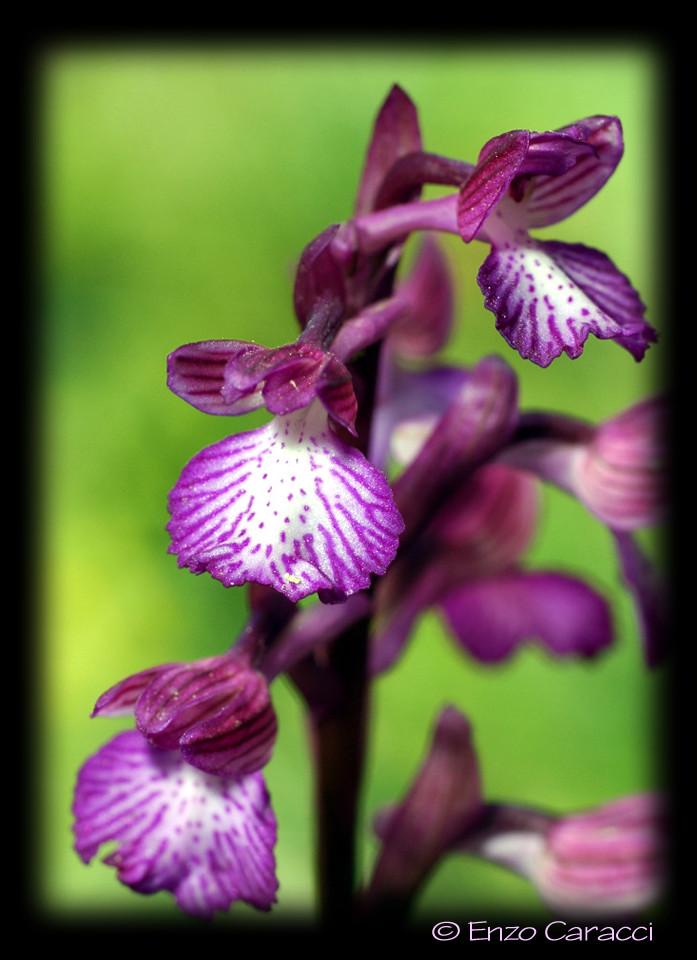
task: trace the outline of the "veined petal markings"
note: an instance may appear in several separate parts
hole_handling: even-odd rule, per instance
[[[325,409],[317,402],[308,408],[278,417],[262,428],[228,438],[200,452],[187,466],[170,496],[170,552],[178,554],[180,566],[187,566],[195,573],[206,571],[229,587],[252,580],[272,585],[295,601],[319,590],[333,590],[348,595],[368,586],[373,573],[383,573],[393,558],[402,524],[385,477],[360,453],[337,436],[330,427]]]

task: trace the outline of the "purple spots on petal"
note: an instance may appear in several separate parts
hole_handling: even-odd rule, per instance
[[[325,410],[319,408],[323,431],[305,429],[304,419],[309,411],[300,411],[241,437],[231,437],[204,452],[187,466],[170,498],[172,547],[182,565],[197,573],[206,570],[228,586],[253,580],[271,584],[294,600],[320,589],[348,594],[367,586],[372,572],[382,572],[393,558],[402,524],[384,477],[359,454],[329,431]],[[263,519],[258,519],[260,505],[242,500],[231,490],[238,473],[237,452],[244,447],[250,490],[256,473],[268,483],[276,474],[279,483],[268,486]],[[295,530],[322,532],[322,548],[315,549],[313,538],[296,538],[293,570],[286,569],[281,546]],[[313,487],[317,496],[312,512],[308,503],[295,516],[285,513],[278,495],[284,486],[283,502],[292,503],[296,493],[306,499]],[[310,433],[314,441],[298,449],[299,438]],[[256,519],[252,538],[249,523],[252,513]],[[268,469],[269,462],[275,462],[274,471]],[[279,564],[286,572],[279,577]]]

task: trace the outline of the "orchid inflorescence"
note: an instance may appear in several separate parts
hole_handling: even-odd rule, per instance
[[[171,891],[180,909],[206,919],[240,900],[266,911],[276,902],[276,821],[263,775],[278,733],[271,688],[281,674],[291,679],[306,703],[317,770],[321,898],[328,916],[404,916],[427,877],[446,855],[483,856],[529,878],[552,910],[591,914],[636,911],[656,901],[661,881],[663,802],[652,794],[616,799],[595,810],[564,816],[485,799],[469,721],[451,705],[439,711],[426,759],[406,796],[374,821],[381,848],[370,877],[354,884],[351,859],[366,733],[364,708],[367,685],[398,662],[421,613],[435,607],[461,650],[482,663],[502,662],[525,641],[538,640],[554,658],[592,658],[614,642],[609,604],[589,583],[561,571],[529,568],[525,556],[538,523],[539,484],[552,484],[578,500],[610,532],[620,574],[634,602],[648,668],[664,659],[666,624],[659,583],[636,535],[663,517],[665,397],[651,397],[599,425],[558,413],[520,410],[515,373],[501,356],[487,356],[467,370],[437,361],[453,327],[453,297],[446,260],[435,239],[440,231],[489,245],[477,281],[507,347],[543,368],[564,353],[577,359],[590,335],[619,344],[638,362],[656,338],[636,291],[605,254],[580,244],[535,239],[530,232],[562,221],[590,200],[612,175],[624,152],[620,120],[597,115],[550,132],[510,131],[487,142],[474,165],[423,151],[415,105],[395,86],[378,112],[351,220],[328,227],[305,248],[299,260],[292,299],[300,331],[296,341],[276,348],[239,340],[202,341],[177,348],[168,358],[168,386],[203,413],[234,416],[264,407],[271,416],[265,425],[215,442],[189,461],[170,494],[169,551],[194,574],[207,573],[228,588],[247,586],[250,613],[231,650],[190,663],[167,663],[128,677],[100,696],[92,716],[135,716],[135,729],[121,733],[83,764],[74,801],[76,850],[87,863],[105,843],[117,844],[106,859],[121,881],[140,893]],[[407,271],[402,267],[404,245],[414,233],[420,245]],[[440,185],[442,197],[422,199],[426,184]]]

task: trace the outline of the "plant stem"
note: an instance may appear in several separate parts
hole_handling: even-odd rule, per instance
[[[335,933],[354,920],[356,883],[356,825],[364,761],[366,728],[369,696],[366,672],[368,620],[361,620],[330,646],[328,667],[342,680],[342,694],[339,702],[333,702],[329,712],[315,719],[317,782],[318,846],[317,853],[321,924]]]

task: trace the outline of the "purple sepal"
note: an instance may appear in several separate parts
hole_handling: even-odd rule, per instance
[[[536,640],[547,646],[553,655],[559,657],[575,656],[594,657],[612,642],[612,625],[607,602],[585,583],[559,573],[510,571],[497,576],[468,582],[440,599],[440,605],[459,644],[478,660],[492,663],[501,661],[511,655],[519,644],[525,641]]]
[[[661,666],[667,658],[670,649],[672,624],[669,613],[669,604],[664,585],[661,581],[655,568],[642,551],[634,535],[628,532],[612,531],[616,544],[621,573],[625,583],[635,600],[643,643],[644,655],[648,667],[652,669]]]
[[[422,245],[412,271],[398,289],[398,296],[408,304],[408,308],[392,325],[388,333],[390,345],[400,356],[412,358],[424,358],[435,354],[445,346],[451,333],[454,309],[451,278],[445,257],[432,236],[427,235]]]
[[[443,855],[447,853],[457,839],[470,828],[480,815],[482,808],[480,776],[477,758],[472,743],[470,726],[466,718],[452,706],[441,710],[427,757],[403,800],[395,807],[379,814],[374,826],[383,845],[366,895],[366,905],[379,916],[382,909],[409,902]]]
[[[139,700],[135,710],[136,723],[139,730],[155,746],[165,749],[180,749],[188,762],[205,772],[226,777],[240,777],[262,768],[270,760],[277,732],[276,716],[270,701],[267,682],[262,675],[237,662],[235,657],[223,656],[193,663],[177,665],[161,672],[150,683]]]
[[[334,224],[327,228],[307,245],[302,254],[296,272],[293,296],[294,309],[300,325],[304,329],[310,320],[318,303],[329,301],[343,304],[346,294],[343,275],[333,255],[332,242],[340,225]]]
[[[636,404],[600,425],[578,459],[571,489],[596,517],[614,531],[634,530],[658,524],[666,516],[668,499],[667,480],[667,460],[666,407],[665,398],[653,397]]]
[[[517,873],[531,882],[548,908],[559,916],[600,923],[602,918],[614,918],[624,923],[658,902],[665,892],[666,882],[668,813],[665,800],[660,794],[647,793],[624,797],[593,809],[565,816],[554,816],[535,809],[507,804],[488,804],[479,823],[457,843],[455,849],[465,854],[477,856]],[[550,931],[558,928],[560,940],[569,927],[560,921],[549,926]],[[648,927],[639,927],[640,937],[646,939]],[[630,934],[632,927],[626,926],[617,929]],[[595,925],[585,929],[591,933],[600,929]]]
[[[162,751],[153,747],[135,730],[119,735],[84,763],[78,777],[73,806],[75,847],[85,864],[94,859],[103,843],[118,845],[103,861],[117,869],[119,880],[141,894],[149,894],[164,890],[172,892],[179,907],[193,916],[209,919],[218,911],[227,911],[235,901],[244,901],[260,910],[269,910],[276,899],[277,884],[273,849],[276,841],[276,822],[262,775],[258,772],[240,779],[221,779],[196,770],[182,759],[179,751]]]
[[[526,230],[549,225],[565,219],[591,199],[601,188],[614,171],[622,156],[623,146],[621,126],[616,117],[595,116],[555,131],[540,133],[518,130],[503,134],[489,141],[481,151],[475,170],[461,188],[458,204],[458,223],[460,234],[465,242],[470,242],[485,225],[489,217],[506,195],[516,204],[517,210],[510,207],[501,216],[516,221],[516,226]]]
[[[167,527],[173,540],[168,551],[177,555],[179,565],[199,574],[206,571],[228,587],[254,581],[272,586],[294,601],[319,591],[342,598],[369,586],[372,574],[383,574],[394,558],[403,524],[385,477],[359,452],[333,433],[322,407],[317,403],[286,417],[278,417],[264,427],[228,438],[200,452],[185,468],[169,499],[171,519]]]
[[[168,357],[167,366],[168,370],[167,385],[172,392],[202,412],[221,415],[231,415],[244,414],[263,406],[263,398],[260,390],[251,391],[247,394],[240,394],[232,401],[224,392],[227,362],[261,357],[270,351],[266,348],[257,344],[234,340],[216,340],[187,344],[172,352]]]
[[[515,130],[501,135],[491,140],[482,148],[476,168],[460,190],[457,215],[458,227],[462,238],[466,243],[473,239],[507,191],[527,154],[530,138],[529,131]]]
[[[522,415],[521,423],[521,441],[512,445],[501,457],[507,463],[531,472],[575,496],[593,515],[613,531],[629,531],[658,524],[665,517],[667,510],[666,400],[662,397],[652,397],[635,404],[596,427],[567,417],[536,415]]]
[[[354,433],[357,406],[350,372],[336,357],[311,343],[300,341],[277,348],[270,348],[243,341],[206,341],[177,348],[168,358],[168,386],[173,392],[203,412],[230,415],[245,413],[263,406],[274,414],[283,415],[308,406],[317,395],[330,415],[350,431]]]
[[[656,332],[642,319],[645,307],[626,277],[618,271],[610,259],[599,251],[577,244],[528,240],[517,244],[510,242],[494,247],[479,271],[478,282],[485,296],[485,306],[495,314],[497,327],[511,347],[523,357],[545,367],[565,351],[572,359],[581,355],[586,340],[591,333],[601,339],[613,339],[630,352],[636,360],[640,360],[651,342],[656,341]]]
[[[573,916],[620,916],[633,915],[657,902],[665,890],[667,816],[664,803],[659,795],[646,794],[625,797],[587,812],[560,818],[547,834],[542,855],[527,871],[547,905],[557,912]]]
[[[551,134],[533,134],[526,159],[518,174],[532,177],[532,185],[524,200],[528,229],[547,226],[564,220],[587,203],[603,186],[614,172],[622,157],[624,147],[620,121],[615,116],[595,116],[563,128]],[[544,163],[549,163],[550,153],[553,154],[552,163],[561,163],[557,170],[545,168]]]
[[[205,772],[227,777],[239,777],[253,772],[264,766],[271,757],[277,730],[277,723],[265,678],[235,655],[227,654],[190,663],[169,664],[144,671],[120,682],[99,698],[92,716],[117,716],[134,713],[138,730],[155,747],[165,750],[180,749],[188,762]]]
[[[395,500],[408,528],[420,524],[426,511],[433,511],[435,505],[439,506],[452,491],[459,488],[471,472],[499,449],[511,434],[517,417],[517,381],[513,372],[504,361],[496,357],[486,357],[472,369],[414,460],[394,483]]]
[[[406,93],[398,86],[394,84],[380,110],[375,122],[358,191],[354,215],[359,216],[372,212],[375,208],[375,203],[381,184],[392,166],[402,157],[413,152],[421,150],[422,145],[416,108]]]
[[[98,716],[107,717],[117,717],[133,715],[136,704],[143,692],[152,680],[160,671],[168,669],[171,665],[167,664],[148,669],[125,679],[112,687],[100,696],[91,715],[94,718]]]

